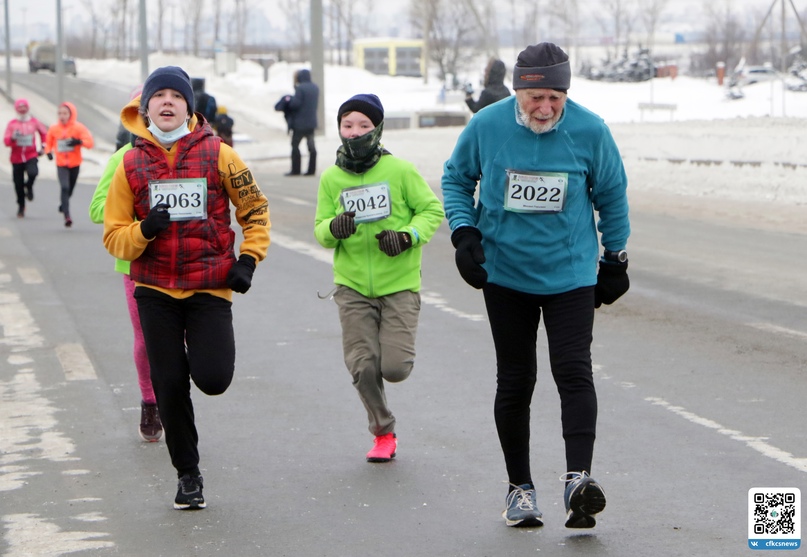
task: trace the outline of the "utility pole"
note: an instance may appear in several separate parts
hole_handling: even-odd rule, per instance
[[[13,98],[12,92],[11,69],[11,62],[10,58],[11,54],[10,45],[10,36],[9,13],[9,0],[5,0],[4,4],[5,32],[6,67],[6,92],[9,98]]]
[[[147,31],[146,12],[146,0],[139,0],[139,37],[140,49],[141,71],[141,83],[144,83],[149,74],[148,55]]]
[[[57,83],[57,100],[56,104],[59,105],[64,101],[64,86],[63,41],[62,18],[62,13],[61,0],[56,0],[56,27],[57,39],[55,47],[56,58],[55,63]]]
[[[319,100],[317,114],[318,126],[316,134],[320,135],[325,135],[325,109],[324,105],[325,95],[324,62],[323,29],[323,15],[322,0],[311,0],[310,7],[310,33],[311,37],[310,50],[312,80],[319,86]]]

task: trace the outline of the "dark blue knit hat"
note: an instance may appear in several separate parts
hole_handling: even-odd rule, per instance
[[[342,117],[345,113],[356,111],[361,113],[368,117],[376,128],[384,119],[384,110],[380,100],[375,94],[356,94],[340,106],[337,117],[337,124],[340,125]]]
[[[190,79],[188,75],[182,68],[175,66],[165,66],[155,70],[149,75],[144,84],[141,96],[141,106],[147,106],[150,99],[156,92],[165,89],[172,89],[178,91],[185,99],[188,105],[188,110],[191,115],[194,111],[194,97]]]
[[[532,88],[544,88],[567,92],[570,86],[571,70],[568,55],[559,47],[552,43],[546,42],[529,46],[519,54],[513,73],[513,89]]]

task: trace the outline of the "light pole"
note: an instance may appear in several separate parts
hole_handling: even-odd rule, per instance
[[[57,83],[57,105],[61,104],[64,100],[64,75],[63,52],[62,10],[61,4],[61,0],[56,0],[56,28],[57,38],[55,51],[56,55],[55,63]]]
[[[6,61],[6,91],[9,98],[13,98],[11,89],[12,85],[11,77],[10,42],[9,8],[9,0],[5,0],[4,4],[5,30],[5,39]]]
[[[319,85],[319,90],[320,94],[317,113],[317,117],[319,125],[317,133],[324,136],[325,130],[324,104],[325,94],[324,64],[323,29],[323,15],[322,0],[311,0],[310,7],[310,26],[311,42],[310,47],[312,80]]]
[[[139,36],[140,48],[141,70],[141,83],[144,83],[149,74],[148,57],[147,31],[146,14],[146,0],[139,0]]]

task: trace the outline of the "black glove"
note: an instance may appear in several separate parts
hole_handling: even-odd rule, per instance
[[[412,247],[412,243],[410,235],[405,232],[398,232],[391,230],[384,230],[374,237],[379,240],[379,249],[391,258],[401,254],[404,251]]]
[[[83,141],[79,138],[70,138],[66,143],[68,147],[73,147],[77,146],[82,145]]]
[[[150,240],[156,237],[158,233],[166,229],[170,223],[169,205],[165,203],[159,203],[152,208],[145,219],[140,223],[141,232],[146,239]]]
[[[334,218],[330,224],[330,230],[333,236],[337,239],[345,239],[347,238],[356,232],[356,225],[354,219],[355,215],[355,211],[345,211]]]
[[[234,263],[228,273],[226,280],[227,286],[237,293],[246,293],[251,286],[251,282],[256,265],[255,258],[246,254],[242,254],[236,263]]]
[[[468,95],[472,95],[474,91],[473,86],[471,83],[466,83],[464,86],[464,90],[467,96]]]
[[[482,234],[476,227],[464,226],[453,231],[451,238],[452,243],[456,249],[455,258],[456,265],[462,277],[468,284],[477,289],[481,289],[486,284],[488,276],[487,271],[480,265],[486,261],[482,244]]]
[[[595,291],[595,308],[599,308],[603,304],[610,305],[628,291],[629,287],[629,279],[627,273],[628,263],[612,263],[600,262]]]
[[[53,158],[53,154],[49,152],[48,154],[47,152],[47,156],[48,160],[52,161],[54,157]]]
[[[40,149],[37,153],[37,157],[40,157],[44,155],[44,149]]]

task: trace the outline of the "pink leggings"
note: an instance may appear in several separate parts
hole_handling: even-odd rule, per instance
[[[142,330],[138,311],[137,304],[134,298],[135,283],[128,274],[123,274],[127,305],[133,329],[134,343],[133,351],[134,361],[138,376],[138,381],[143,402],[150,404],[156,403],[156,400],[151,381],[149,364]]]

